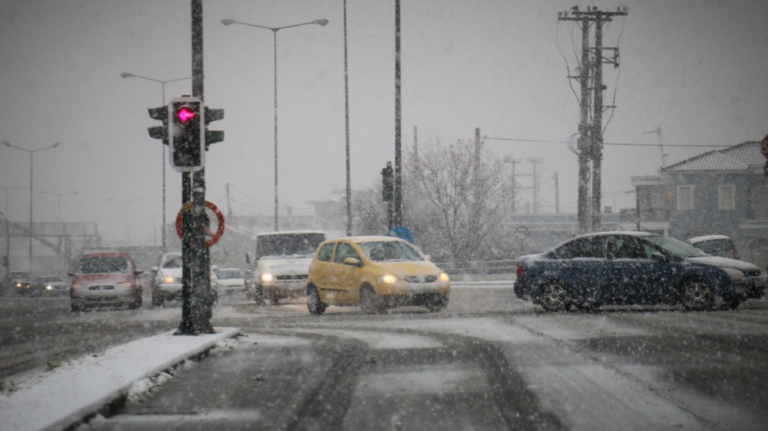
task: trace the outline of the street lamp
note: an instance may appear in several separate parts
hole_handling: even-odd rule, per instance
[[[78,192],[61,193],[57,193],[44,191],[40,191],[41,194],[46,194],[54,196],[58,197],[57,198],[57,223],[60,223],[60,198],[63,196],[74,195],[78,195]]]
[[[278,131],[277,80],[277,32],[282,29],[290,28],[315,24],[322,26],[328,25],[328,19],[320,19],[309,22],[278,27],[271,27],[237,21],[232,19],[221,19],[222,24],[226,26],[233,24],[237,24],[271,30],[273,33],[273,49],[274,63],[273,71],[274,79],[274,178],[274,197],[275,201],[274,216],[275,231],[279,231],[278,213],[279,215],[278,194]]]
[[[144,198],[138,198],[127,200],[108,198],[109,201],[122,202],[124,205],[124,229],[125,243],[127,247],[129,239],[128,226],[128,203],[138,201],[142,201]]]
[[[162,244],[162,250],[166,252],[166,234],[165,230],[166,216],[166,164],[165,159],[166,155],[165,148],[161,146],[162,158],[162,220],[163,220],[161,232]],[[162,101],[161,106],[165,106],[165,86],[167,83],[192,79],[192,77],[179,78],[168,80],[161,80],[137,75],[127,72],[125,72],[120,75],[124,78],[136,78],[156,82],[161,84],[162,94]]]
[[[0,141],[5,146],[28,152],[30,156],[30,184],[29,186],[30,190],[29,194],[30,198],[29,207],[29,229],[28,233],[29,237],[28,268],[29,272],[32,273],[32,252],[33,230],[32,222],[33,224],[33,157],[35,152],[41,151],[57,147],[60,143],[55,143],[50,146],[33,150],[23,148],[13,145],[7,141]]]

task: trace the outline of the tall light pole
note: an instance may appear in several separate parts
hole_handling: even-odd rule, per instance
[[[112,198],[108,198],[109,201],[122,202],[124,205],[124,229],[125,243],[127,247],[129,239],[128,228],[128,203],[138,201],[142,201],[144,198],[138,198],[127,200],[118,199]]]
[[[32,222],[33,224],[33,157],[35,152],[51,149],[57,147],[60,143],[55,143],[50,146],[33,150],[23,148],[13,145],[7,141],[1,141],[0,143],[8,147],[28,152],[30,156],[30,180],[29,187],[30,191],[29,194],[30,198],[29,207],[29,228],[28,235],[29,233],[28,270],[31,274],[32,271],[32,252],[33,230]]]
[[[78,192],[61,193],[57,193],[44,191],[40,191],[41,194],[46,194],[54,196],[58,197],[57,198],[57,223],[60,223],[60,198],[63,196],[74,195],[78,195]]]
[[[233,24],[237,24],[271,30],[273,33],[273,46],[274,66],[273,70],[274,80],[274,178],[274,200],[275,198],[274,219],[275,231],[279,231],[279,224],[278,217],[279,213],[278,192],[278,120],[277,91],[278,87],[277,82],[277,32],[282,29],[290,28],[315,24],[322,26],[328,25],[328,19],[319,19],[309,22],[278,27],[271,27],[237,21],[232,19],[221,19],[222,24],[226,26]]]
[[[162,250],[166,252],[166,234],[165,230],[166,216],[166,164],[165,160],[166,154],[166,150],[164,146],[161,146],[162,160],[162,227],[161,231],[162,245]],[[137,75],[127,72],[125,72],[120,75],[124,78],[136,78],[161,83],[162,95],[161,107],[165,105],[165,86],[167,83],[192,79],[192,77],[179,78],[168,80],[161,80]]]

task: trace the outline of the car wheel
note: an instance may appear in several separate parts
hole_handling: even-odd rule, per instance
[[[309,286],[307,293],[307,305],[310,313],[316,315],[320,315],[324,313],[327,307],[327,304],[323,303],[320,298],[316,286]]]
[[[548,312],[558,312],[565,311],[569,304],[568,295],[562,283],[558,281],[554,281],[546,284],[540,289],[539,295],[539,302],[543,309]]]
[[[86,306],[84,302],[80,301],[71,301],[71,311],[74,312],[79,312],[84,311],[86,310]]]
[[[160,294],[153,292],[152,295],[152,305],[156,307],[160,307],[164,306],[164,299]]]
[[[360,294],[360,306],[364,314],[379,314],[383,311],[383,307],[381,303],[381,298],[376,294],[371,286],[366,285],[361,289]]]
[[[714,301],[714,295],[711,288],[708,283],[702,280],[690,279],[684,282],[682,290],[682,305],[686,310],[697,311],[703,311],[712,308]]]
[[[426,308],[431,312],[439,312],[446,308],[448,304],[449,300],[448,294],[435,294],[427,301]]]
[[[136,309],[140,308],[142,304],[142,300],[140,296],[133,299],[135,300],[129,305],[129,309]]]

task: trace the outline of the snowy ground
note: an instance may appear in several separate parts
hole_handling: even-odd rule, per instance
[[[239,333],[239,328],[216,328],[216,334],[193,336],[174,336],[172,331],[141,339],[106,350],[102,353],[86,356],[67,362],[48,371],[38,371],[28,374],[0,397],[0,428],[17,431],[51,429],[62,429],[78,422],[85,416],[97,411],[105,405],[129,394],[133,385],[147,378],[153,377]]]

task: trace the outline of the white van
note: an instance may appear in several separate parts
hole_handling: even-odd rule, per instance
[[[284,298],[304,296],[310,263],[318,245],[326,239],[324,231],[287,231],[283,232],[261,233],[257,235],[256,242],[255,255],[246,252],[246,260],[251,266],[246,275],[245,287],[248,297],[260,305],[264,303],[264,299],[269,299],[274,305]]]

